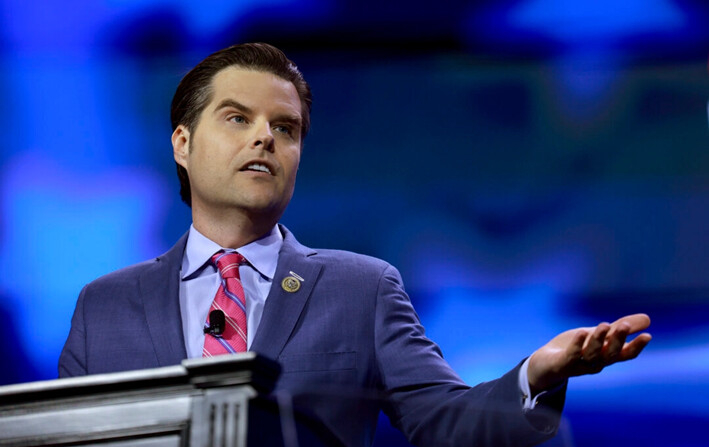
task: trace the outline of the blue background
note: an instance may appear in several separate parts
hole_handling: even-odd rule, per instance
[[[347,249],[379,257],[397,265],[430,336],[440,344],[448,361],[470,384],[495,378],[560,331],[641,311],[651,314],[654,339],[640,359],[570,383],[562,435],[549,445],[706,446],[709,417],[709,159],[707,50],[709,46],[709,7],[699,0],[564,0],[452,1],[416,6],[410,2],[306,0],[236,1],[83,0],[22,2],[0,2],[0,322],[0,384],[52,379],[78,292],[85,283],[112,270],[163,253],[190,224],[189,208],[180,203],[170,144],[169,103],[180,77],[210,52],[239,41],[268,41],[282,48],[300,67],[314,90],[313,127],[306,142],[295,196],[282,221],[308,246]],[[405,445],[383,417],[377,445]]]

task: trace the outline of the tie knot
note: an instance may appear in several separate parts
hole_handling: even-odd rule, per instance
[[[222,278],[230,278],[239,277],[238,269],[239,265],[246,264],[247,262],[245,258],[241,254],[234,252],[226,253],[222,252],[218,252],[210,258],[219,270]]]

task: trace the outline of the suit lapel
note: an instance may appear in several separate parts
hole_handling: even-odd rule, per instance
[[[156,258],[152,265],[140,276],[140,291],[150,336],[157,356],[159,366],[165,366],[178,364],[187,357],[184,341],[179,298],[180,270],[187,237],[186,233],[170,250],[160,257]]]
[[[280,226],[284,234],[284,242],[280,252],[277,267],[258,330],[250,350],[276,360],[290,337],[319,277],[322,266],[313,256],[317,252],[299,244],[288,230]],[[286,277],[293,276],[292,272],[301,278],[299,290],[289,293],[281,284]]]

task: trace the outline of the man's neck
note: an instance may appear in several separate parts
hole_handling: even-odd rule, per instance
[[[269,232],[277,222],[272,219],[253,219],[243,215],[233,216],[220,216],[219,220],[212,217],[208,218],[202,214],[193,210],[193,225],[199,232],[222,247],[236,249],[246,245],[260,238]]]

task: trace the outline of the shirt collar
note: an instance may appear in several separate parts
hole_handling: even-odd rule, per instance
[[[283,241],[283,237],[276,224],[270,232],[259,239],[237,249],[223,248],[202,234],[191,224],[185,251],[182,260],[181,276],[183,280],[198,276],[198,272],[208,265],[211,256],[220,250],[229,251],[236,251],[245,257],[250,264],[262,275],[270,280],[274,277],[277,265],[278,257]]]

